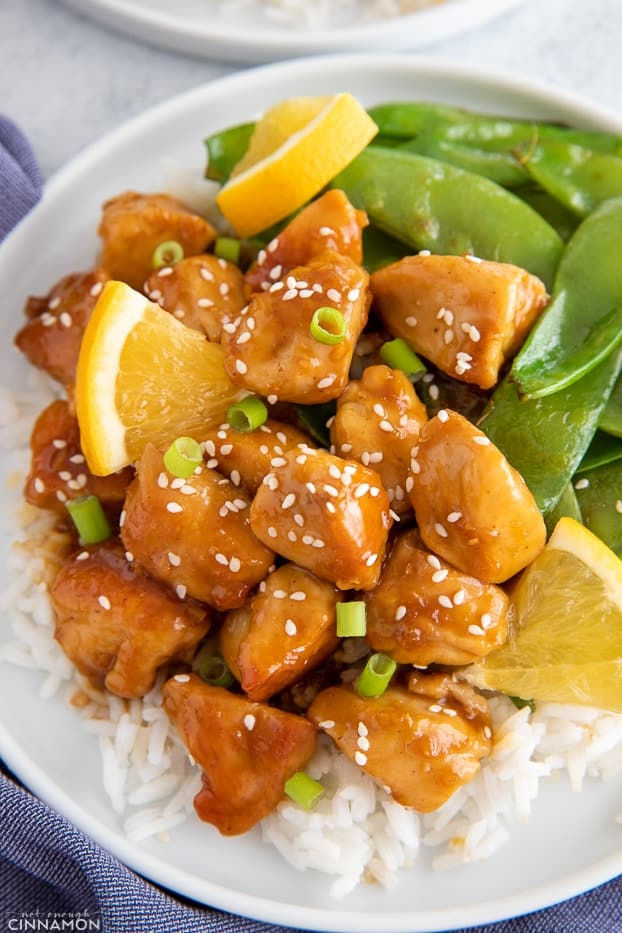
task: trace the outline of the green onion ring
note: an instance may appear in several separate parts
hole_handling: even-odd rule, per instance
[[[175,264],[184,258],[184,250],[181,244],[174,240],[171,240],[163,242],[157,246],[152,255],[152,266],[155,269]]]
[[[363,670],[356,681],[356,689],[360,696],[367,698],[378,698],[384,693],[397,667],[396,662],[385,654],[377,653],[370,656]]]
[[[202,659],[198,667],[199,676],[210,685],[227,688],[233,685],[235,678],[222,657],[218,655],[211,655]]]
[[[425,370],[425,366],[406,341],[401,338],[397,338],[384,343],[380,349],[380,355],[384,362],[392,368],[401,370],[409,377]]]
[[[192,437],[180,436],[170,446],[163,457],[164,465],[169,472],[173,475],[180,478],[188,478],[202,461],[203,457],[201,446]]]
[[[263,401],[257,396],[253,395],[249,395],[229,408],[226,416],[228,422],[235,431],[245,433],[252,431],[264,424],[268,416],[267,408]]]
[[[323,306],[316,309],[312,317],[310,324],[310,332],[314,339],[321,343],[329,345],[337,344],[343,341],[347,333],[347,324],[344,315],[336,308],[328,306]]]
[[[219,258],[237,265],[240,261],[241,241],[233,237],[221,236],[216,239],[214,246],[214,255]]]
[[[87,495],[70,500],[66,504],[67,510],[77,530],[82,544],[87,545],[96,544],[106,540],[111,536],[112,532],[110,525],[99,500],[95,495]]]
[[[284,789],[286,795],[290,797],[293,801],[308,810],[312,810],[325,792],[324,786],[319,782],[313,779],[303,771],[297,772],[285,782]]]
[[[336,611],[336,632],[338,637],[358,637],[366,635],[366,605],[364,601],[337,602]]]

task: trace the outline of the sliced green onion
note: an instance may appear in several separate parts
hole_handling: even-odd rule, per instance
[[[112,532],[110,525],[99,500],[95,495],[88,495],[67,501],[66,507],[78,532],[82,544],[87,545],[95,544],[106,540],[111,536]]]
[[[342,342],[347,333],[347,324],[343,315],[338,309],[328,306],[324,306],[315,310],[310,323],[310,334],[319,342],[330,345],[336,344]]]
[[[286,781],[284,788],[285,793],[296,803],[308,810],[313,809],[325,792],[324,786],[319,782],[313,779],[304,772],[299,771]]]
[[[240,259],[241,244],[241,240],[231,237],[221,236],[216,239],[214,246],[214,255],[234,264],[238,264]]]
[[[364,636],[366,633],[366,605],[363,601],[337,602],[336,611],[336,632],[338,637],[351,637]]]
[[[359,695],[368,698],[377,698],[384,693],[397,667],[396,662],[385,654],[377,653],[370,656],[363,670],[356,681],[356,688]]]
[[[264,424],[267,419],[268,415],[267,407],[264,403],[258,396],[250,395],[230,407],[227,412],[227,420],[234,430],[244,433],[252,431]]]
[[[234,683],[235,678],[222,657],[218,655],[211,655],[202,659],[198,667],[199,676],[210,685],[228,688]]]
[[[154,251],[152,257],[152,266],[156,269],[166,266],[172,265],[178,262],[184,258],[184,250],[182,246],[179,242],[173,240],[169,240],[158,245]]]
[[[197,466],[202,462],[203,458],[201,447],[192,437],[181,436],[174,441],[164,455],[163,459],[166,469],[175,476],[181,478],[187,478],[192,475]]]
[[[411,376],[417,373],[424,371],[426,367],[404,339],[400,338],[396,338],[383,344],[379,351],[381,357],[390,367],[403,371],[406,375]]]

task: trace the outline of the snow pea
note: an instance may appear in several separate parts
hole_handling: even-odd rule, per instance
[[[363,265],[369,273],[398,261],[410,252],[409,248],[404,244],[371,225],[363,229]]]
[[[619,260],[622,250],[622,197],[605,202],[583,221],[569,242],[560,262],[551,303],[539,319],[513,363],[510,376],[517,384],[519,393],[528,397],[540,397],[554,393],[572,384],[612,352],[622,341],[622,271]]]
[[[375,226],[416,249],[429,249],[434,252],[459,255],[469,253],[487,259],[509,262],[527,269],[539,277],[550,289],[563,248],[562,239],[540,216],[521,200],[489,180],[442,162],[398,149],[389,149],[370,145],[333,180],[332,186],[343,189],[356,207],[364,209]]]
[[[622,376],[618,380],[599,423],[600,429],[608,433],[617,437],[622,437]]]
[[[536,186],[530,185],[514,189],[514,193],[523,200],[546,220],[557,232],[565,243],[569,240],[580,222],[580,218],[575,214],[571,212],[547,192]]]
[[[379,136],[385,136],[403,140],[411,139],[417,135],[425,129],[447,124],[459,124],[466,120],[472,119],[472,114],[468,111],[458,108],[445,105],[425,102],[406,102],[381,104],[368,109],[368,113],[379,128]]]
[[[576,471],[596,431],[600,417],[606,405],[622,367],[622,351],[618,349],[575,383],[552,395],[531,399],[520,399],[515,385],[506,378],[495,391],[479,425],[523,477],[534,496],[542,512],[547,513],[555,507],[566,485]]]
[[[622,459],[614,463],[601,466],[583,474],[580,479],[587,480],[587,486],[580,482],[576,492],[585,525],[611,548],[622,559]]]
[[[565,517],[570,517],[582,523],[582,516],[575,490],[570,481],[564,488],[559,500],[554,508],[545,517],[545,522],[548,534],[551,534],[560,518]]]
[[[255,125],[254,121],[249,123],[237,125],[207,137],[204,141],[207,150],[208,160],[204,177],[223,183],[227,181],[234,167],[246,153]]]
[[[591,441],[590,445],[577,469],[577,473],[585,473],[597,467],[612,463],[619,459],[622,459],[622,439],[607,434],[598,430]],[[622,495],[622,488],[619,493]]]
[[[512,188],[524,185],[530,175],[517,158],[506,152],[489,151],[451,140],[443,130],[425,129],[413,139],[402,143],[400,148],[444,161],[470,172],[480,175],[504,187]]]
[[[536,146],[530,147],[519,156],[522,165],[533,179],[568,209],[581,216],[585,216],[595,209],[604,200],[622,195],[622,158],[560,140],[542,140]]]

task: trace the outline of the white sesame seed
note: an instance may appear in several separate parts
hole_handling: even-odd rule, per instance
[[[342,296],[340,292],[333,288],[329,288],[326,293],[328,299],[335,302],[340,302]]]
[[[97,297],[101,292],[104,285],[100,282],[96,282],[90,289],[89,294],[93,297]]]
[[[291,593],[289,598],[295,601],[305,601],[308,595],[303,591],[295,591]]]
[[[211,271],[205,266],[201,266],[199,272],[201,277],[206,281],[212,282],[214,281],[214,277]]]
[[[374,486],[370,486],[370,488],[369,492],[370,496],[374,498],[378,496],[380,494],[380,490],[378,487]]]
[[[438,400],[440,393],[438,386],[434,385],[429,385],[429,393],[430,399],[434,401]]]
[[[434,526],[435,531],[440,537],[444,538],[448,538],[448,532],[442,524],[437,522]]]
[[[335,231],[330,227],[328,226],[323,226],[319,228],[319,230],[320,235],[327,236],[335,235]]]
[[[286,510],[292,506],[296,500],[296,497],[294,493],[288,493],[282,501],[281,506],[282,510]]]
[[[575,489],[577,490],[581,490],[589,487],[589,480],[586,478],[580,478],[575,484]]]
[[[237,557],[232,557],[229,562],[229,568],[231,572],[236,573],[240,571],[241,567],[241,560]]]
[[[407,611],[407,607],[405,605],[401,605],[396,608],[395,614],[395,620],[400,621],[406,615]]]
[[[490,739],[492,736],[492,731],[490,727],[486,725],[483,730],[485,738]]]
[[[166,508],[169,513],[180,513],[184,511],[183,506],[179,503],[174,501],[170,501],[166,504]]]
[[[369,457],[369,463],[377,463],[382,462],[384,456],[382,451],[373,451],[375,452],[370,452]]]
[[[123,527],[125,521],[126,515],[126,511],[127,510],[123,509],[120,514],[119,521],[119,528]]]
[[[407,493],[411,492],[414,486],[414,480],[412,476],[408,476],[406,479],[405,484],[405,488]]]
[[[228,558],[221,552],[217,552],[215,555],[216,562],[223,566],[228,566],[229,562]]]
[[[206,464],[207,468],[212,469],[217,469],[219,465],[219,463],[218,459],[214,458],[208,460]]]
[[[445,409],[441,409],[438,413],[437,417],[442,423],[446,423],[449,419],[449,415],[447,411]]]
[[[460,589],[453,595],[453,602],[455,606],[461,605],[465,602],[466,596],[466,592],[464,589]]]
[[[335,479],[341,479],[341,472],[340,468],[335,465],[337,464],[330,463],[328,470],[329,474]]]
[[[61,490],[57,490],[56,493],[56,497],[59,501],[63,503],[67,501],[67,495]]]
[[[293,300],[294,298],[298,297],[298,291],[294,288],[290,288],[283,294],[282,299],[284,302]]]
[[[481,264],[482,260],[478,257],[471,254],[465,254],[465,259],[476,264]]]
[[[447,521],[452,524],[458,521],[462,517],[462,513],[458,511],[453,511],[447,515]]]
[[[179,599],[184,600],[187,593],[187,589],[185,585],[181,584],[177,584],[175,587],[175,592]]]
[[[474,624],[468,625],[468,633],[478,636],[483,636],[485,633],[484,629],[478,625]]]
[[[439,596],[438,601],[441,606],[445,608],[453,608],[453,604],[451,599],[447,595],[443,594],[443,595]]]
[[[370,488],[370,483],[362,483],[357,486],[354,492],[354,498],[360,498],[368,492]]]
[[[332,373],[318,381],[317,386],[318,389],[322,389],[330,387],[335,381],[337,377],[336,373]]]
[[[348,300],[354,302],[359,298],[360,294],[360,288],[353,288],[348,292],[347,297]]]
[[[369,567],[373,566],[376,562],[378,558],[378,554],[374,553],[371,553],[367,558],[365,562],[367,567]]]
[[[488,613],[481,614],[480,621],[483,629],[487,630],[493,624],[493,620],[492,616]]]
[[[275,236],[266,247],[267,251],[271,253],[275,252],[278,247],[279,242],[279,238]]]
[[[171,565],[177,567],[181,564],[181,558],[176,553],[169,551],[167,557],[168,555],[168,560]]]
[[[72,479],[74,475],[70,472],[65,470],[62,470],[57,473],[59,477],[62,481],[66,482]]]
[[[190,680],[190,676],[187,674],[179,674],[174,676],[174,680],[179,683],[188,683]]]
[[[362,751],[358,750],[355,753],[354,757],[356,764],[362,767],[367,764],[367,757]]]
[[[132,563],[134,560],[134,555],[131,551],[127,550],[125,552],[125,557],[128,563]]]
[[[337,488],[331,484],[324,484],[323,488],[327,495],[334,497],[339,497],[339,492]]]
[[[325,543],[322,539],[318,538],[315,538],[312,543],[312,547],[319,549],[320,549],[325,547]]]
[[[187,483],[180,487],[180,493],[184,495],[195,495],[198,491],[191,485]]]
[[[327,511],[331,514],[336,514],[336,507],[332,502],[328,501],[325,504],[326,511]]]
[[[393,431],[393,427],[391,423],[387,420],[381,420],[379,423],[379,428],[384,432],[390,433]]]
[[[306,545],[312,545],[314,540],[313,536],[308,534],[304,534],[302,538],[302,543]]]
[[[235,363],[235,367],[238,373],[243,374],[247,373],[248,368],[245,362],[241,359],[237,359]]]
[[[111,605],[110,600],[104,595],[100,595],[98,598],[98,602],[101,607],[105,610],[111,610]]]
[[[288,596],[287,595],[286,591],[281,589],[277,589],[273,591],[272,596],[276,599],[284,599]]]
[[[475,443],[481,446],[489,446],[491,442],[487,436],[483,435],[476,435],[473,439]]]
[[[273,457],[270,461],[271,466],[276,468],[285,466],[287,462],[283,457],[277,457]]]
[[[617,513],[622,513],[622,499],[618,499],[615,504],[615,508]]]
[[[297,542],[298,538],[297,534],[292,530],[290,528],[287,533],[287,537],[290,542],[295,543]]]
[[[269,537],[273,538],[277,538],[277,533],[276,529],[272,526],[267,527],[267,533]]]
[[[71,328],[73,321],[71,316],[68,312],[64,311],[59,315],[59,320],[62,326],[66,328]]]
[[[309,492],[313,493],[311,494],[316,494],[317,490],[315,485],[314,483],[309,481],[305,485]]]
[[[334,728],[335,724],[335,720],[326,719],[328,720],[323,720],[318,723],[318,727],[324,729],[329,729]]]
[[[75,559],[78,561],[81,561],[86,560],[89,556],[89,552],[87,551],[82,551],[77,555]]]
[[[295,623],[292,619],[287,619],[284,626],[285,633],[289,636],[293,636],[297,634],[297,627]]]
[[[45,485],[43,481],[40,477],[36,477],[33,482],[34,488],[37,493],[42,494],[45,490]]]
[[[249,732],[253,730],[255,726],[256,722],[256,718],[253,714],[249,713],[244,716],[243,721],[244,726]]]
[[[175,477],[171,482],[171,488],[177,490],[181,489],[181,487],[185,484],[185,480],[180,477]]]
[[[405,322],[407,326],[411,327],[415,327],[418,323],[417,318],[411,315],[405,318]]]
[[[370,743],[369,739],[365,736],[360,736],[357,740],[357,745],[360,750],[364,752],[368,751],[370,747]]]
[[[447,578],[449,570],[445,568],[435,571],[432,576],[432,582],[437,583],[444,581]]]

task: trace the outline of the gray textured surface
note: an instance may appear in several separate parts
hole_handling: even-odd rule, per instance
[[[0,111],[15,120],[29,136],[47,177],[79,150],[140,111],[186,89],[237,70],[233,64],[195,59],[147,46],[104,27],[65,8],[59,0],[0,0]],[[575,91],[622,112],[622,1],[616,0],[526,0],[521,7],[488,26],[424,50],[425,54],[465,62],[498,66]]]

